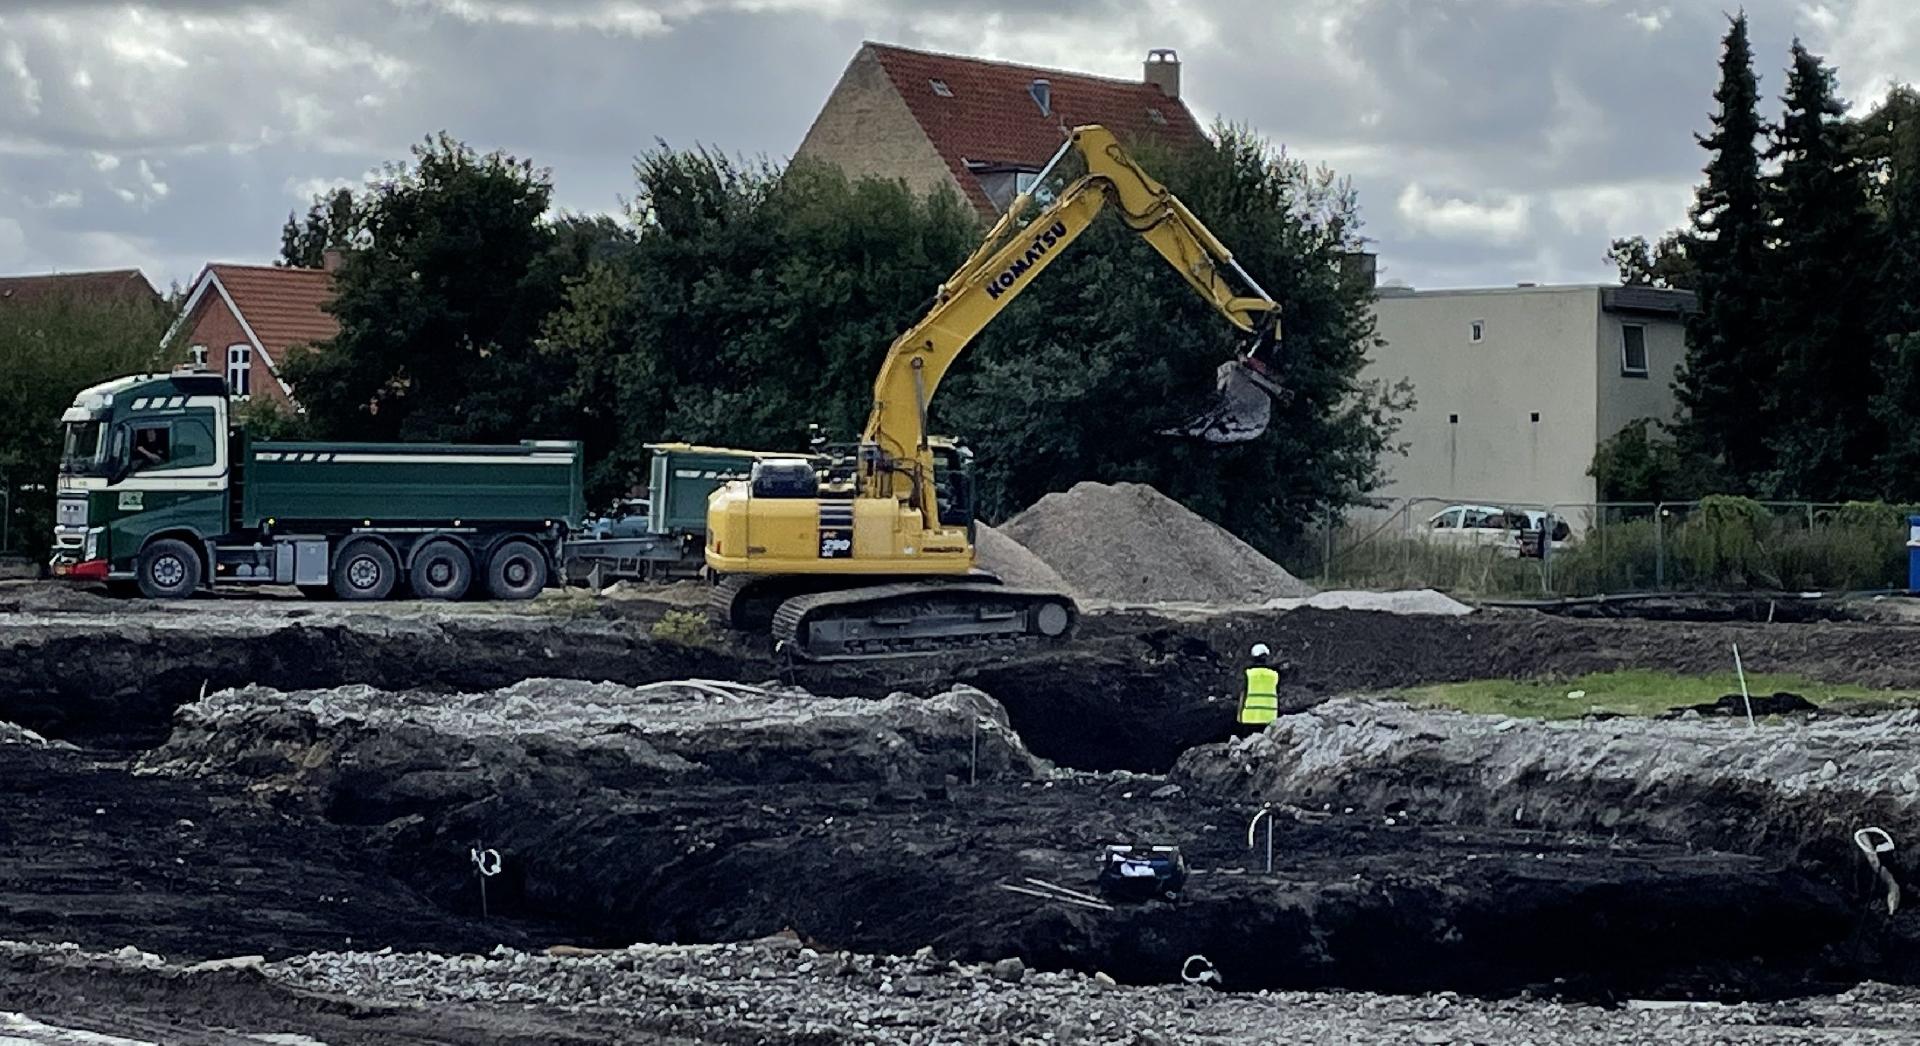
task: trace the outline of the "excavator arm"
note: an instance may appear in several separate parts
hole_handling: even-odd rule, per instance
[[[1138,166],[1105,127],[1077,127],[1033,183],[1038,187],[1069,152],[1079,152],[1087,170],[1024,227],[1019,221],[1032,204],[1030,193],[1021,193],[978,248],[940,288],[928,313],[892,343],[875,383],[873,407],[861,442],[869,458],[862,469],[868,496],[893,496],[933,506],[933,478],[927,464],[927,409],[941,381],[969,343],[1111,204],[1122,221],[1147,241],[1199,295],[1235,327],[1251,336],[1248,348],[1220,368],[1220,400],[1209,414],[1169,433],[1193,435],[1219,443],[1255,438],[1265,427],[1270,395],[1279,391],[1265,375],[1265,356],[1278,339],[1278,305],[1234,260],[1230,251],[1167,189]]]

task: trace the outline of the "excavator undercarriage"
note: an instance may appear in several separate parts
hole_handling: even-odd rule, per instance
[[[950,579],[901,580],[884,578],[727,576],[714,586],[708,608],[715,625],[736,630],[771,633],[777,651],[805,661],[842,661],[918,655],[1059,640],[1071,634],[1079,614],[1074,601],[1063,593],[1005,587],[988,575],[978,574]]]

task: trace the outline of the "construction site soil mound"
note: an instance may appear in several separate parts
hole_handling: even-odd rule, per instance
[[[246,778],[255,791],[283,795],[351,821],[375,821],[493,797],[510,784],[537,776],[554,788],[643,790],[694,785],[745,784],[774,788],[832,782],[919,788],[954,780],[1033,779],[1045,771],[1009,727],[1004,709],[980,691],[963,686],[926,698],[899,693],[880,700],[818,697],[798,688],[695,681],[629,686],[537,678],[480,694],[390,691],[361,686],[287,693],[259,686],[223,692],[180,708],[170,739],[141,759],[144,771],[184,776],[228,775]]]
[[[1279,597],[1266,602],[1265,609],[1286,610],[1305,608],[1327,610],[1356,610],[1418,615],[1461,616],[1474,612],[1474,608],[1432,589],[1397,591],[1322,591],[1307,597]]]
[[[1573,833],[1620,833],[1692,845],[1828,860],[1854,871],[1870,870],[1854,839],[1857,830],[1877,825],[1897,839],[1920,839],[1920,774],[1911,757],[1920,744],[1920,708],[1860,716],[1814,716],[1749,725],[1743,720],[1704,717],[1547,722],[1416,708],[1395,703],[1341,697],[1280,720],[1255,737],[1189,751],[1176,765],[1172,779],[1211,793],[1309,807],[1340,806],[1426,823],[1526,825]]]
[[[1063,577],[1036,554],[1000,530],[980,523],[976,528],[976,562],[979,567],[999,577],[1004,584],[1011,587],[1053,591],[1075,594],[1074,589]]]
[[[941,961],[936,957],[847,955],[780,940],[712,946],[637,947],[587,955],[502,950],[483,956],[358,952],[318,953],[277,962],[197,966],[135,956],[0,943],[0,996],[14,1013],[0,1013],[0,1031],[25,1045],[141,1046],[183,1042],[246,1046],[286,1046],[290,1043],[515,1046],[632,1043],[752,1042],[777,1046],[970,1046],[977,1043],[1158,1046],[1202,1042],[1233,1046],[1320,1046],[1331,1043],[1533,1043],[1542,1046],[1597,1046],[1639,1042],[1694,1046],[1810,1046],[1909,1041],[1920,1033],[1920,991],[1877,983],[1786,1002],[1696,1005],[1634,1000],[1608,1007],[1531,998],[1481,1000],[1457,995],[1381,996],[1362,993],[1224,993],[1197,986],[1121,987],[1084,975]]]
[[[1232,534],[1149,486],[1136,483],[1103,484],[1083,481],[1064,493],[1051,493],[1001,526],[1005,534],[1032,551],[1078,591],[1091,598],[1118,603],[1142,604],[1188,602],[1257,606],[1274,597],[1306,597],[1314,590]]]

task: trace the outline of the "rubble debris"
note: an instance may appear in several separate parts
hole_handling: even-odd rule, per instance
[[[1756,853],[1784,846],[1789,853],[1848,839],[1861,824],[1879,824],[1898,837],[1920,837],[1920,782],[1910,755],[1920,743],[1920,709],[1779,723],[1758,728],[1706,718],[1537,721],[1412,707],[1402,703],[1343,697],[1278,721],[1261,734],[1225,745],[1202,746],[1182,755],[1171,776],[1191,788],[1258,801],[1370,811],[1414,810],[1425,823],[1538,826],[1561,832],[1633,832],[1643,837]]]
[[[921,785],[957,780],[1033,779],[1046,771],[1009,726],[1004,708],[983,692],[962,685],[928,698],[899,693],[881,700],[821,697],[797,688],[692,680],[636,686],[534,678],[496,690],[461,695],[352,686],[289,693],[259,686],[222,691],[180,708],[170,739],[141,759],[142,770],[181,776],[230,775],[325,807],[349,791],[358,805],[390,815],[484,797],[530,776],[594,787],[638,789],[667,784],[895,783]]]
[[[1663,714],[1662,718],[1677,718],[1689,712],[1705,716],[1745,717],[1750,710],[1754,716],[1787,715],[1818,711],[1818,706],[1801,695],[1783,691],[1767,695],[1744,695],[1737,693],[1726,694],[1712,702],[1677,707]]]
[[[1002,525],[1004,534],[1027,547],[1088,598],[1128,604],[1184,602],[1257,606],[1274,597],[1305,597],[1313,589],[1224,529],[1149,486],[1136,483],[1103,484],[1083,481],[1068,491],[1049,494]]]
[[[55,946],[0,944],[0,996],[31,1007],[31,1015],[0,1014],[0,1032],[40,1034],[26,1042],[96,1041],[101,1032],[144,1046],[164,1027],[172,1041],[367,1043],[393,1041],[474,1046],[529,1042],[746,1041],[785,1045],[855,1042],[886,1046],[955,1046],[980,1042],[1127,1043],[1144,1046],[1203,1041],[1228,1046],[1305,1046],[1339,1042],[1529,1042],[1549,1046],[1656,1042],[1678,1046],[1770,1046],[1784,1042],[1829,1046],[1866,1041],[1908,1041],[1920,1027],[1920,989],[1867,982],[1837,994],[1733,1004],[1633,999],[1607,1007],[1526,997],[1484,999],[1447,992],[1402,996],[1347,992],[1222,992],[1192,985],[1121,987],[1110,976],[1027,971],[1019,983],[995,979],[992,966],[966,965],[926,974],[908,957],[766,950],[754,945],[636,946],[595,955],[555,958],[502,948],[487,956],[350,952],[316,953],[266,965],[243,981],[228,973],[131,966],[102,954]]]

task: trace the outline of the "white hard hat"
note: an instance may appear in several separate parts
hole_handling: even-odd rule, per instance
[[[1263,657],[1270,654],[1270,648],[1264,643],[1255,643],[1251,649],[1250,656],[1257,657]]]

